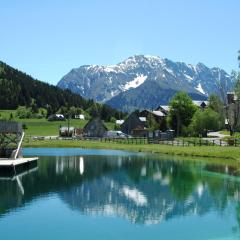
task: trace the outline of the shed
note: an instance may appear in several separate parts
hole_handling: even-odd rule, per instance
[[[84,136],[89,137],[95,137],[102,138],[108,130],[101,119],[97,117],[92,119],[85,125],[83,130],[84,134]]]
[[[59,130],[59,136],[64,137],[72,137],[75,133],[75,129],[74,127],[62,126],[61,126]]]

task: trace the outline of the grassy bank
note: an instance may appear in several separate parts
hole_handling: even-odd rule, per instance
[[[162,154],[166,154],[176,156],[184,156],[199,157],[216,158],[223,159],[227,160],[227,159],[236,161],[240,161],[240,148],[236,147],[221,147],[217,146],[185,147],[164,145],[152,144],[131,144],[113,143],[115,142],[108,143],[96,141],[88,141],[60,140],[62,141],[56,140],[45,140],[41,141],[33,141],[24,143],[24,147],[77,147],[84,148],[105,149],[109,149],[122,150],[142,152],[148,152]]]
[[[0,110],[0,119],[4,119],[9,120],[11,112],[14,117],[14,118],[11,120],[16,121],[26,125],[26,129],[24,130],[26,135],[35,136],[58,136],[59,132],[59,129],[60,125],[63,126],[67,126],[67,121],[49,121],[45,118],[37,119],[29,118],[31,119],[20,119],[16,117],[16,110]],[[77,128],[83,128],[89,120],[70,119],[70,126],[73,126]],[[109,122],[105,123],[105,124],[109,130],[113,129],[114,127],[114,123]]]

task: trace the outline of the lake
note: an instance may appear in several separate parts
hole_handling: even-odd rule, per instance
[[[153,155],[149,154],[107,150],[65,149],[24,149],[24,156],[40,156],[37,166],[21,169],[15,174],[0,174],[0,232],[2,240],[15,239],[32,239],[36,240],[57,239],[83,239],[116,240],[120,239],[153,240],[157,239],[172,240],[196,240],[200,239],[221,240],[240,239],[240,184],[239,169],[233,166],[199,163],[188,161],[175,161],[170,157]]]

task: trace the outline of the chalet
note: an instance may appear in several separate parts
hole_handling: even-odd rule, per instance
[[[60,114],[53,114],[48,117],[48,121],[65,121],[65,119],[64,115]]]
[[[164,130],[166,130],[166,114],[159,110],[149,111],[151,110],[144,110],[138,114],[140,115],[138,116],[145,117],[147,119],[151,118],[151,117],[155,119],[155,120],[159,125],[159,129]]]
[[[141,133],[144,130],[146,130],[148,126],[147,123],[146,117],[139,117],[139,115],[135,112],[132,112],[121,126],[121,131],[126,134],[136,136],[136,133],[140,131],[141,129]]]
[[[85,137],[96,137],[101,138],[105,135],[108,130],[106,126],[104,125],[103,121],[99,118],[92,118],[84,127],[83,132]]]

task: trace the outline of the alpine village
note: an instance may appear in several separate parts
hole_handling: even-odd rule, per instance
[[[217,3],[180,1],[152,1],[132,2],[91,1],[84,3],[76,1],[45,1],[33,2],[25,0],[21,4],[16,1],[3,1],[0,17],[3,23],[2,36],[0,40],[1,59],[0,64],[0,227],[2,239],[50,239],[96,239],[153,240],[157,239],[174,240],[240,239],[240,64],[239,35],[236,31],[237,13],[240,7],[239,2],[234,0]]]

